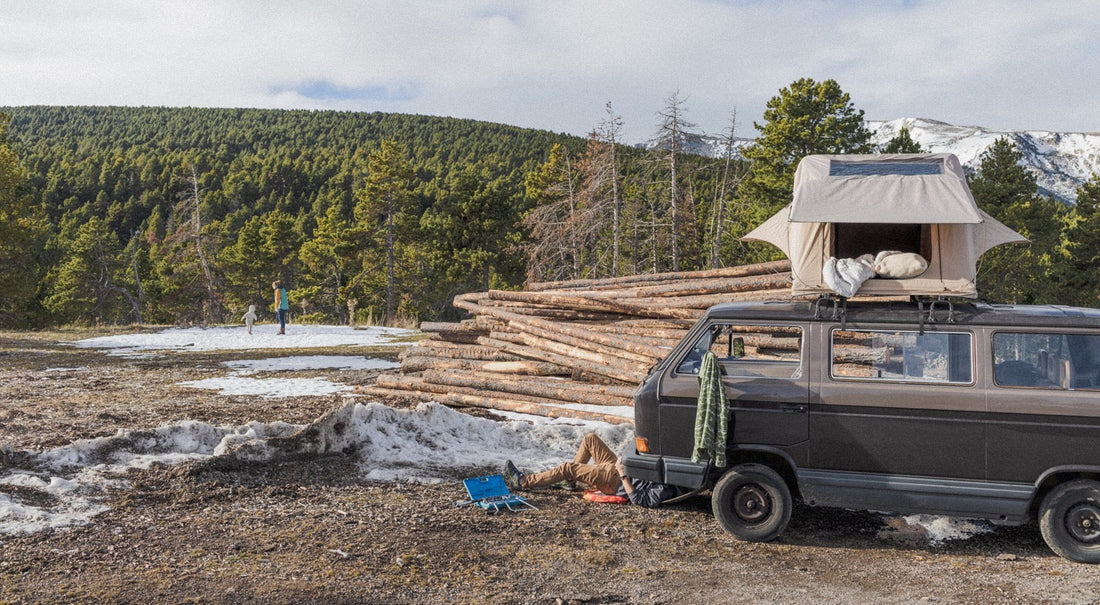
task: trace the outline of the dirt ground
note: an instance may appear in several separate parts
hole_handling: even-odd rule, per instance
[[[1100,601],[1100,568],[1061,560],[1046,548],[1035,525],[1007,528],[934,546],[920,532],[866,512],[796,507],[789,529],[775,543],[740,543],[723,532],[712,517],[707,494],[665,509],[587,503],[577,493],[555,490],[528,493],[538,510],[498,514],[452,504],[463,495],[461,484],[383,484],[361,480],[354,454],[256,464],[211,460],[131,472],[131,488],[114,491],[107,500],[110,509],[85,526],[24,536],[0,535],[0,603],[49,602],[492,603],[1086,603]],[[240,352],[176,354],[152,359],[128,359],[56,344],[89,334],[0,332],[0,446],[36,452],[80,439],[113,435],[119,428],[151,428],[191,419],[220,425],[280,421],[304,425],[342,403],[338,396],[279,399],[214,395],[175,384],[225,373],[221,361],[251,356]],[[369,383],[375,371],[331,372],[342,383]],[[51,497],[25,488],[0,487],[24,499]],[[296,351],[251,353],[254,357],[292,354]],[[322,353],[363,354],[361,348]],[[371,356],[397,356],[383,348]]]

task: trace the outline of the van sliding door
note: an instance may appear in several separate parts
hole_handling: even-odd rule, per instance
[[[827,332],[830,362],[820,381],[819,399],[812,407],[810,419],[810,467],[814,469],[911,476],[984,478],[986,437],[984,421],[985,395],[974,387],[974,337],[970,332],[938,331],[927,326],[925,330],[861,329],[850,326],[845,329],[835,327]]]

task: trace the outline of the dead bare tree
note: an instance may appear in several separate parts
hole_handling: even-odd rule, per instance
[[[623,123],[621,117],[614,114],[610,100],[606,105],[607,118],[601,130],[604,141],[608,144],[611,192],[612,218],[612,250],[611,273],[613,277],[619,275],[620,266],[621,248],[622,201],[621,197],[617,147]]]
[[[577,224],[578,204],[577,179],[569,153],[563,147],[555,147],[549,160],[542,166],[537,183],[528,182],[528,194],[538,198],[538,205],[523,219],[531,234],[531,244],[527,247],[528,265],[528,279],[532,281],[551,279],[577,279],[580,274],[581,249],[579,236],[572,228]]]
[[[717,268],[721,266],[721,240],[725,224],[729,193],[735,190],[744,175],[738,172],[733,161],[737,115],[735,109],[731,114],[729,127],[725,132],[722,140],[724,161],[721,175],[715,188],[708,230],[709,264],[711,268]]]
[[[201,207],[203,193],[194,164],[188,165],[189,173],[185,178],[185,189],[179,194],[180,200],[176,208],[182,222],[176,235],[191,241],[194,245],[202,274],[206,298],[203,307],[203,322],[214,323],[220,320],[216,280],[207,257],[207,244],[204,239]]]
[[[679,228],[682,221],[680,207],[682,194],[679,188],[679,156],[683,151],[685,130],[696,126],[683,118],[685,100],[680,98],[678,90],[666,100],[664,108],[658,112],[661,122],[653,142],[654,147],[665,152],[663,163],[667,166],[666,173],[668,177],[668,201],[672,231],[670,239],[670,251],[673,271],[679,271],[681,256],[681,248],[679,240]]]

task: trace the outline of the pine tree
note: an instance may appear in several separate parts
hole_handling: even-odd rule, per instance
[[[125,319],[140,320],[140,307],[137,297],[127,288],[123,287],[120,277],[125,275],[127,267],[118,239],[98,216],[78,226],[74,239],[64,246],[64,261],[55,267],[47,277],[51,292],[44,300],[45,307],[57,317],[72,321],[95,323],[116,323]]]
[[[387,321],[394,321],[397,302],[398,271],[409,267],[400,267],[398,263],[417,241],[417,224],[419,219],[413,194],[413,181],[415,175],[402,147],[395,140],[384,140],[379,149],[370,154],[368,161],[368,173],[363,188],[357,192],[357,203],[354,214],[357,225],[374,246],[364,249],[365,257],[358,279],[363,279],[368,271],[379,265],[384,269],[385,315]],[[371,252],[380,252],[381,262],[377,262],[377,257]]]
[[[1069,225],[1066,230],[1066,238],[1069,257],[1059,268],[1061,291],[1060,301],[1066,304],[1095,307],[1100,307],[1100,218],[1100,174],[1094,174],[1091,179],[1077,189],[1076,203],[1068,221]]]
[[[1059,289],[1052,275],[1052,268],[1065,260],[1062,232],[1068,212],[1061,203],[1037,194],[1036,177],[1019,163],[1024,156],[1009,139],[1001,137],[982,156],[977,171],[968,177],[970,189],[979,207],[1032,242],[1027,246],[999,246],[986,253],[979,262],[978,291],[980,296],[992,301],[1026,304],[1057,302]]]
[[[7,127],[9,120],[6,115],[0,113],[0,285],[0,325],[20,326],[26,323],[37,308],[35,297],[38,283],[43,271],[42,265],[47,229],[45,218],[37,207],[26,189],[26,173],[7,141]]]
[[[864,126],[864,112],[856,109],[837,82],[831,79],[818,83],[808,77],[794,82],[769,101],[763,116],[765,124],[753,123],[760,133],[753,145],[746,149],[744,155],[751,163],[750,174],[741,184],[739,194],[751,214],[750,226],[755,226],[791,201],[794,173],[800,160],[809,154],[869,153],[871,133]]]
[[[238,230],[235,243],[220,250],[218,265],[224,274],[226,302],[235,313],[244,311],[250,305],[256,305],[258,310],[265,309],[271,298],[269,284],[279,275],[271,269],[273,264],[264,251],[264,236],[261,232],[266,221],[263,215],[252,217]]]
[[[302,269],[298,286],[292,293],[292,299],[302,300],[326,315],[341,321],[354,321],[355,317],[348,317],[348,293],[345,289],[355,250],[350,236],[348,221],[342,217],[339,205],[332,205],[318,222],[311,238],[302,244],[298,254]]]
[[[908,127],[902,126],[896,135],[882,147],[881,153],[893,154],[910,153],[922,153],[923,151],[919,143],[912,139]]]

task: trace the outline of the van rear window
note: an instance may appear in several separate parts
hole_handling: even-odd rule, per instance
[[[900,331],[858,331],[837,329],[831,333],[831,374],[832,378],[934,383],[969,384],[973,382],[973,358],[972,335],[967,333]]]
[[[994,334],[994,379],[997,386],[1039,388],[1063,390],[1100,390],[1100,335],[1044,333],[1005,333]]]

